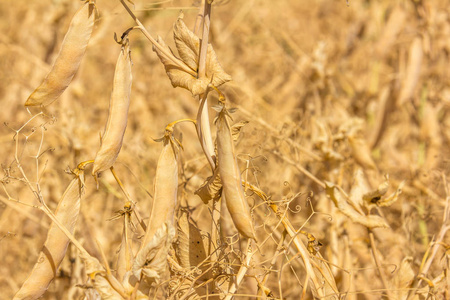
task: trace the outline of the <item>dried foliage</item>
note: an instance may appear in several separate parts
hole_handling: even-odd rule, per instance
[[[224,71],[219,62],[211,44],[208,44],[206,59],[206,77],[200,78],[196,76],[198,69],[200,50],[200,39],[192,32],[188,29],[183,21],[182,17],[179,17],[174,26],[174,36],[175,44],[181,59],[195,74],[193,75],[182,70],[170,60],[155,46],[154,49],[164,66],[173,86],[176,87],[182,87],[190,91],[194,95],[199,95],[205,92],[208,84],[210,83],[217,87],[231,80],[231,76]],[[171,51],[160,36],[157,42],[168,51]]]

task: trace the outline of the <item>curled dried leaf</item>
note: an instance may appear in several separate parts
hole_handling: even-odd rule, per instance
[[[358,223],[372,229],[373,228],[387,228],[389,227],[385,220],[379,216],[373,215],[364,215],[359,212],[349,204],[347,197],[332,183],[325,181],[326,187],[326,192],[328,196],[334,203],[341,213],[342,213],[352,220],[353,222]]]
[[[389,187],[389,177],[387,174],[385,177],[385,181],[379,185],[379,186],[376,190],[368,192],[363,195],[363,200],[367,202],[365,203],[375,203],[379,201],[383,195],[385,195]]]
[[[208,44],[206,60],[206,76],[202,78],[198,78],[197,73],[200,48],[200,39],[191,31],[187,27],[180,16],[177,20],[174,26],[174,38],[177,49],[181,59],[193,72],[188,73],[180,68],[173,60],[168,58],[165,54],[155,47],[153,49],[157,54],[164,66],[173,86],[188,89],[194,96],[202,94],[206,91],[208,84],[212,84],[217,87],[231,80],[231,76],[225,72],[221,66],[213,49],[212,45]],[[164,42],[162,38],[158,36],[157,42],[168,51],[172,51]]]
[[[397,189],[394,193],[387,197],[376,202],[376,205],[380,207],[388,207],[390,206],[397,201],[399,196],[402,192],[402,189],[405,183],[405,181],[402,181],[399,185]]]
[[[212,176],[208,177],[205,181],[195,192],[195,194],[199,196],[204,203],[206,204],[211,200],[219,198],[221,194],[222,190],[222,181],[221,181],[218,168],[216,166],[216,168]]]
[[[249,121],[241,121],[236,123],[231,126],[231,132],[233,140],[233,141],[237,141],[240,135],[242,129],[245,125],[249,123]],[[230,112],[232,113],[231,110]]]
[[[386,207],[390,206],[397,201],[399,196],[402,192],[402,188],[406,182],[402,181],[395,192],[388,197],[382,198],[387,192],[390,184],[388,175],[385,176],[385,181],[379,185],[379,186],[376,190],[363,194],[363,198],[365,206],[369,209],[376,205],[376,206],[381,207]]]

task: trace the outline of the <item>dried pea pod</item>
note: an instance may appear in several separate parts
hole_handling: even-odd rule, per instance
[[[114,77],[113,88],[110,100],[109,111],[107,122],[104,133],[101,140],[101,146],[96,155],[92,173],[95,177],[99,173],[112,167],[116,160],[122,146],[123,138],[126,129],[132,81],[131,62],[130,54],[128,45],[123,45],[117,62]]]
[[[52,68],[38,88],[30,95],[24,106],[45,106],[50,104],[60,97],[72,80],[78,70],[85,52],[93,30],[95,19],[95,0],[90,0],[85,2],[81,8],[76,13],[72,19],[71,23],[62,43],[60,51]]]
[[[56,275],[56,273],[65,255],[69,242],[69,238],[60,230],[56,224],[52,223],[48,232],[46,240],[35,265],[30,275],[16,294],[13,299],[15,300],[24,299],[36,299],[42,296],[47,290],[49,285]],[[75,173],[76,177],[70,183],[63,195],[56,209],[55,214],[56,218],[65,226],[70,233],[74,232],[80,209],[80,205],[81,197],[84,191],[83,180],[83,171],[76,169]]]
[[[231,130],[229,123],[227,119],[228,112],[224,106],[220,110],[216,120],[217,134],[217,145],[219,172],[223,187],[222,197],[224,197],[226,202],[227,208],[230,213],[233,222],[237,229],[244,237],[256,239],[249,207],[241,183],[241,177],[236,158]]]

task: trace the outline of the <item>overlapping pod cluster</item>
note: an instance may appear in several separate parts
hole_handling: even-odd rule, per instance
[[[116,160],[122,146],[123,138],[126,129],[132,81],[131,62],[129,47],[128,43],[125,42],[122,46],[115,70],[112,94],[110,99],[109,112],[104,134],[102,135],[100,148],[96,154],[92,175],[97,176],[97,174],[112,167]]]
[[[81,8],[76,13],[73,18],[62,43],[60,51],[54,64],[51,70],[47,75],[39,87],[30,95],[24,106],[44,106],[48,105],[54,101],[63,93],[70,83],[78,70],[81,62],[84,55],[93,30],[95,19],[95,0],[90,0],[85,2]]]
[[[155,188],[151,214],[143,241],[134,261],[133,270],[134,275],[138,278],[142,276],[153,279],[158,279],[160,275],[165,269],[168,251],[175,235],[174,220],[174,214],[177,201],[178,177],[178,166],[175,142],[171,131],[166,129],[166,134],[163,139],[164,146],[159,158],[157,165],[156,175],[154,183]]]
[[[219,174],[223,184],[222,199],[226,201],[227,208],[239,233],[248,238],[256,239],[249,207],[242,186],[240,173],[235,153],[231,129],[227,117],[229,114],[224,105],[223,105],[218,113],[218,116],[216,120],[217,134],[217,142],[218,160]]]
[[[69,242],[69,238],[60,230],[56,224],[52,223],[42,250],[39,255],[36,263],[30,275],[16,294],[13,299],[15,300],[24,299],[36,299],[42,296],[46,291],[50,283],[56,275],[56,273],[65,255]],[[83,171],[76,169],[75,173],[76,177],[70,183],[63,195],[55,211],[55,215],[62,225],[64,225],[70,233],[73,233],[79,215],[81,198],[84,191],[82,176]]]

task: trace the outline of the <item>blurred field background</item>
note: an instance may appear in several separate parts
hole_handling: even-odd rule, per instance
[[[387,1],[294,1],[231,1],[217,1],[212,9],[211,42],[223,67],[234,79],[222,88],[231,105],[238,108],[232,119],[248,121],[237,143],[243,175],[277,201],[285,201],[290,222],[311,234],[323,244],[320,251],[326,260],[337,266],[332,268],[339,290],[349,299],[380,299],[384,294],[396,299],[406,299],[409,289],[421,292],[419,299],[450,298],[449,255],[450,239],[446,233],[450,225],[448,178],[450,171],[450,9],[447,1]],[[3,0],[0,6],[0,121],[8,124],[0,126],[0,160],[3,169],[1,194],[35,206],[36,200],[21,179],[13,162],[16,150],[21,156],[21,163],[33,183],[39,175],[42,192],[48,205],[54,209],[71,178],[65,171],[82,161],[93,159],[99,147],[99,135],[106,121],[115,63],[120,49],[112,37],[135,25],[118,1],[96,0],[100,15],[82,65],[73,82],[60,99],[44,110],[54,119],[46,119],[45,131],[37,130],[44,120],[38,118],[27,124],[15,143],[14,134],[31,116],[23,104],[51,68],[71,18],[82,2],[71,0]],[[180,118],[196,118],[198,104],[188,91],[172,87],[150,43],[137,31],[130,34],[133,64],[133,82],[128,125],[122,149],[115,167],[142,214],[148,218],[156,164],[162,146],[152,140],[163,136],[165,125]],[[0,204],[0,299],[11,299],[29,274],[46,237],[49,220],[38,209],[7,201]],[[112,266],[121,240],[121,222],[110,220],[123,206],[124,199],[112,176],[104,172],[97,192],[92,176],[87,176],[87,189],[75,235],[92,255],[99,256],[94,238],[99,240]],[[358,179],[364,177],[370,187],[375,190],[388,173],[390,180],[388,196],[404,181],[403,192],[393,206],[373,211],[385,218],[391,228],[373,230],[381,268],[376,268],[367,229],[341,214],[319,185],[304,170],[322,181],[334,182],[349,193]],[[193,126],[187,124],[178,126],[177,135],[183,142],[180,202],[191,207],[192,216],[202,231],[210,231],[208,207],[193,193],[210,174]],[[136,0],[136,14],[154,36],[159,35],[173,48],[172,26],[182,8],[187,26],[193,28],[199,2],[191,1],[162,1],[155,5],[152,1]],[[67,256],[44,299],[81,299],[86,278],[75,249],[70,246]],[[304,281],[303,267],[292,258],[296,255],[287,249],[274,264],[278,270],[267,284],[274,298],[299,299]],[[253,195],[248,201],[254,208],[254,219],[259,237],[274,237],[262,247],[265,256],[256,257],[252,276],[263,274],[275,253],[281,230],[274,230],[277,220]],[[239,290],[242,295],[255,295],[257,286],[255,278],[247,277]],[[42,141],[41,149],[48,149],[37,161],[34,156]],[[40,108],[30,108],[31,113],[36,114]],[[35,174],[38,160],[40,173]]]

